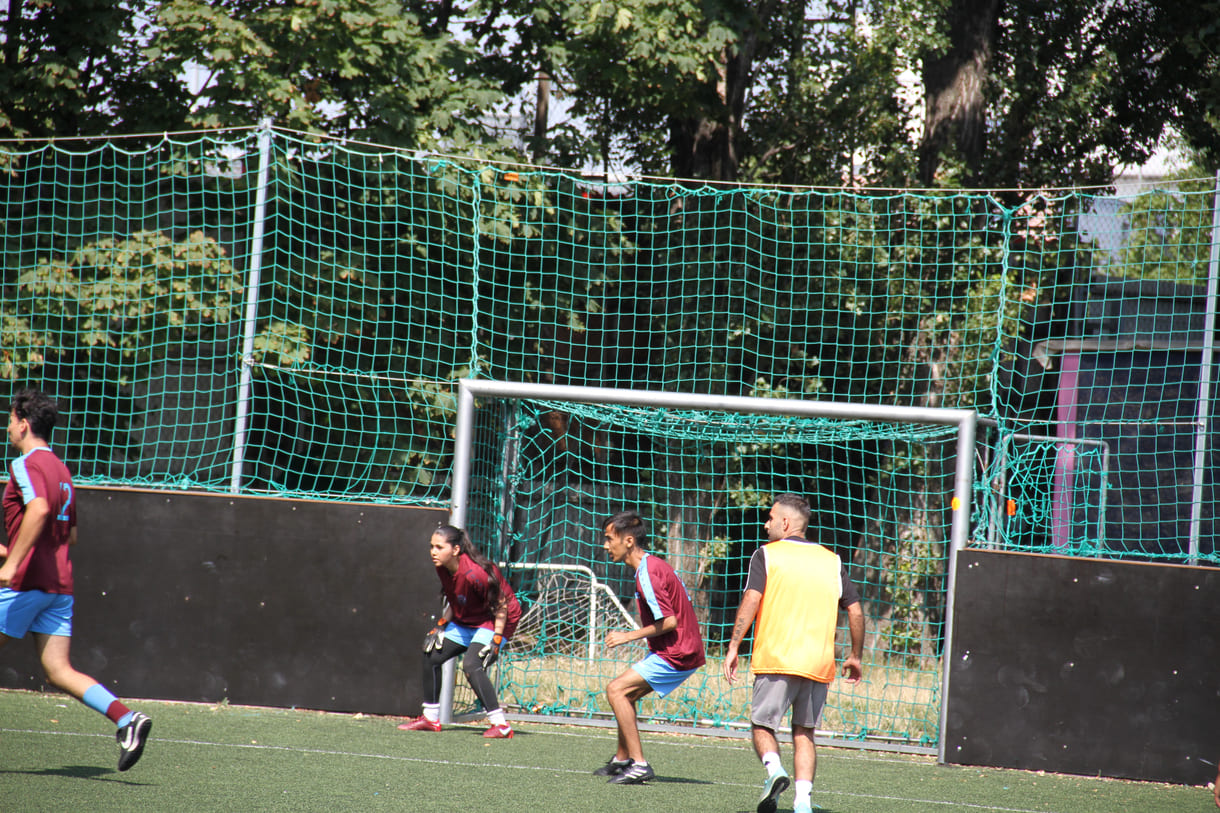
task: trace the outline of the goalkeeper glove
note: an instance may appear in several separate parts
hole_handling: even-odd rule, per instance
[[[484,645],[479,652],[478,656],[482,663],[484,669],[487,669],[496,662],[502,642],[502,635],[496,634],[493,638],[491,643]]]
[[[426,635],[423,646],[423,652],[429,653],[442,647],[444,639],[444,632],[443,628],[446,623],[445,619],[437,622],[437,626]]]

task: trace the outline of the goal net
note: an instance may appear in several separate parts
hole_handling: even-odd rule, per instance
[[[821,725],[823,736],[868,745],[932,751],[939,744],[943,674],[941,653],[950,634],[950,551],[963,546],[970,524],[975,413],[963,410],[886,407],[774,398],[715,396],[465,380],[460,384],[452,484],[452,518],[504,567],[525,609],[523,622],[498,663],[501,702],[514,713],[571,718],[612,719],[603,691],[609,680],[648,652],[643,642],[611,650],[603,645],[607,631],[635,626],[634,574],[609,560],[602,547],[601,522],[623,507],[639,510],[649,522],[649,548],[667,560],[682,579],[699,615],[709,663],[665,699],[645,698],[639,708],[641,722],[711,730],[748,727],[749,680],[728,686],[720,669],[751,554],[765,538],[763,524],[774,496],[787,490],[805,495],[813,510],[809,536],[838,552],[862,594],[868,625],[863,683],[834,682]],[[473,694],[458,680],[453,709],[458,715],[475,710]],[[848,643],[846,628],[840,630],[841,654]]]

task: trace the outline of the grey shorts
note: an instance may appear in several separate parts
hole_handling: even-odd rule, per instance
[[[788,709],[792,709],[791,722],[794,727],[814,728],[820,715],[828,695],[828,684],[794,676],[775,674],[755,675],[750,719],[753,725],[775,731],[779,728]]]

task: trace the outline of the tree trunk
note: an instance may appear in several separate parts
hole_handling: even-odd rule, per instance
[[[737,180],[739,163],[737,141],[741,131],[748,91],[754,81],[754,66],[759,59],[765,59],[772,47],[770,37],[760,38],[760,34],[781,9],[780,0],[764,0],[756,6],[751,22],[743,27],[733,50],[723,54],[716,82],[715,93],[722,115],[717,118],[702,117],[696,118],[670,117],[672,175],[678,178],[692,178],[729,182]]]
[[[985,144],[986,84],[999,10],[999,0],[972,2],[968,0],[952,0],[946,12],[950,38],[948,52],[940,55],[926,54],[923,59],[922,76],[925,88],[925,121],[919,149],[919,183],[930,188],[952,141],[966,169],[968,181],[973,183],[980,179]]]
[[[723,490],[720,476],[709,472],[688,472],[684,475],[679,469],[668,467],[671,472],[666,505],[666,545],[665,558],[683,583],[695,609],[701,628],[706,629],[710,614],[710,597],[708,593],[713,559],[704,552],[704,547],[712,541],[712,518],[722,498]],[[680,466],[681,460],[675,457],[674,464]]]
[[[551,92],[551,77],[545,72],[539,72],[537,79],[537,97],[534,120],[532,151],[532,157],[535,162],[540,162],[547,152],[547,133],[549,117],[549,104]]]

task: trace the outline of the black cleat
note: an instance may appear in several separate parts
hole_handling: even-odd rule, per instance
[[[634,763],[616,776],[612,776],[608,781],[615,784],[641,784],[655,777],[655,773],[647,763]]]
[[[140,712],[135,712],[130,721],[116,731],[116,738],[121,748],[118,764],[118,771],[125,771],[133,767],[140,758],[151,729],[152,721],[147,716]]]
[[[625,760],[621,761],[611,758],[606,764],[593,771],[593,775],[610,777],[620,775],[633,764],[633,760],[629,758]]]

